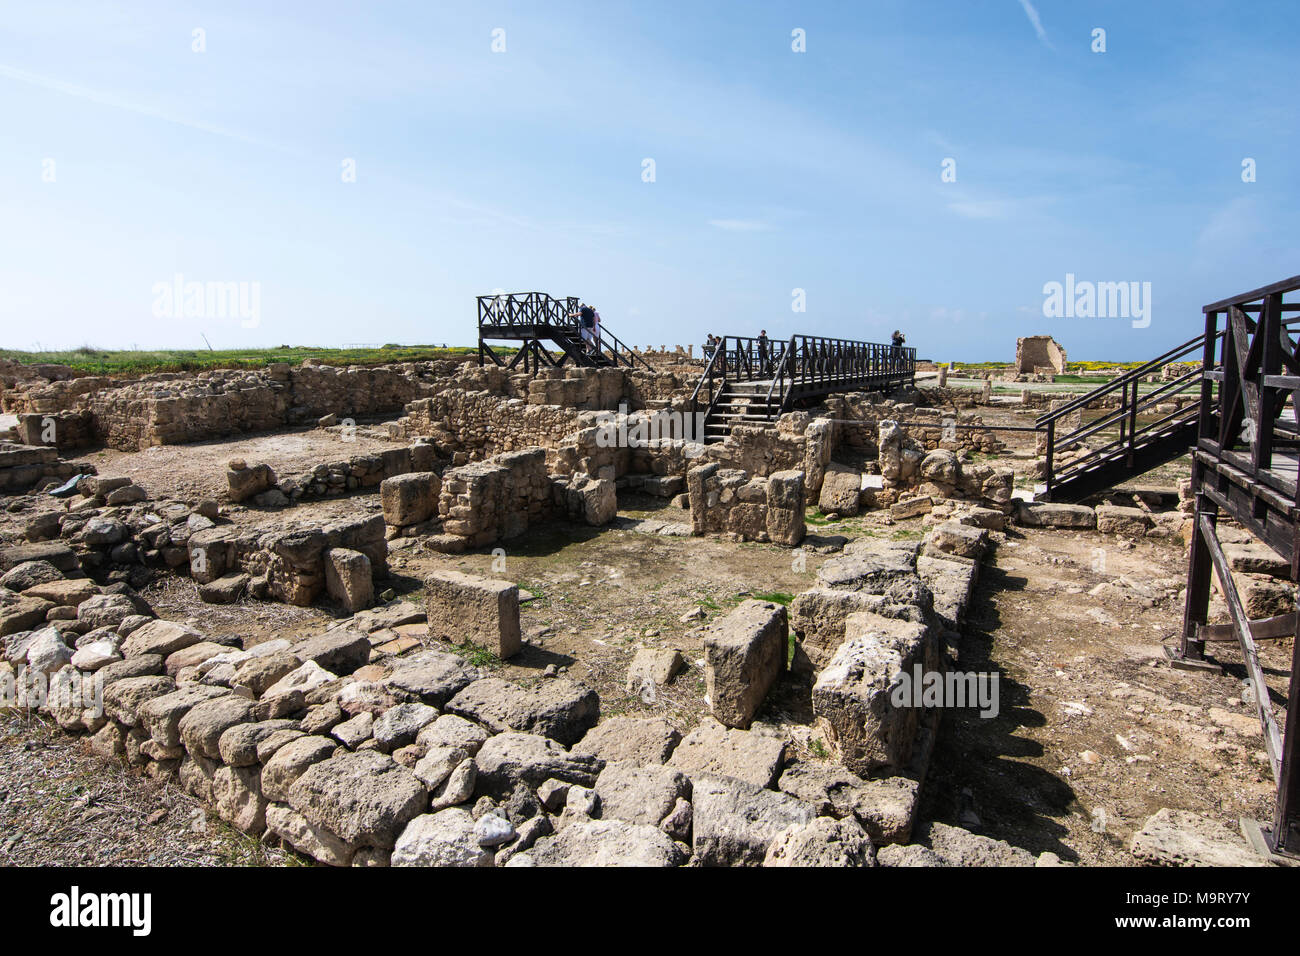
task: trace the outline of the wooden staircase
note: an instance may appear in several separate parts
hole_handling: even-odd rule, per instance
[[[706,443],[724,440],[731,432],[732,427],[738,424],[767,424],[779,417],[782,395],[769,396],[770,387],[768,382],[736,382],[724,384],[715,401],[711,406],[704,421],[704,439]]]
[[[1203,372],[1207,358],[1213,369],[1213,341],[1207,350],[1203,334],[1038,418],[1035,425],[1046,432],[1045,489],[1034,496],[1038,500],[1077,502],[1188,454],[1196,442],[1202,401],[1207,401]],[[1068,416],[1079,415],[1102,399],[1108,403],[1118,392],[1116,408],[1103,410],[1099,416],[1062,435],[1062,422]],[[1172,364],[1194,362],[1194,368],[1143,393],[1140,387],[1146,380]],[[1169,404],[1178,404],[1173,411],[1166,410]]]
[[[691,399],[691,410],[704,414],[704,442],[725,441],[733,426],[743,424],[768,425],[799,403],[807,403],[837,392],[862,391],[888,392],[914,381],[916,354],[913,348],[795,334],[788,340],[761,340],[750,337],[724,336],[710,358]]]

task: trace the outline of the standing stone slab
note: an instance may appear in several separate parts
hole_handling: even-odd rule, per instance
[[[522,643],[519,616],[519,595],[517,586],[506,581],[469,575],[454,571],[437,571],[426,579],[426,606],[431,636],[444,638],[456,644],[463,644],[469,641],[485,646],[503,660],[520,651]]]
[[[337,601],[351,614],[371,606],[374,599],[373,574],[370,559],[361,552],[345,548],[331,548],[324,553],[324,563],[326,590],[330,597]]]
[[[835,758],[862,777],[881,769],[900,771],[908,762],[920,727],[923,708],[913,705],[910,694],[904,704],[895,704],[893,690],[898,681],[912,681],[918,664],[922,669],[934,663],[936,638],[931,627],[910,621],[886,618],[868,611],[851,615],[846,624],[847,637],[813,687],[813,711]]]
[[[724,618],[708,627],[704,636],[706,694],[713,714],[725,727],[748,728],[765,697],[784,669],[787,652],[788,622],[786,609],[778,604],[751,599],[743,602]]]

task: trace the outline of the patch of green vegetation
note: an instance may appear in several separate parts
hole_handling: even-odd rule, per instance
[[[823,514],[819,508],[815,507],[809,507],[806,511],[805,518],[806,524],[817,526],[821,526],[834,523]]]
[[[450,650],[466,659],[468,663],[476,667],[491,669],[497,669],[503,666],[501,659],[486,647],[472,642],[467,642],[463,645],[451,645]]]
[[[828,759],[830,755],[823,741],[819,738],[814,738],[809,741],[808,746],[813,755],[820,759]]]
[[[721,607],[712,597],[706,596],[698,600],[698,605],[706,610],[717,611],[721,610]]]
[[[755,599],[787,606],[793,601],[793,594],[785,592],[757,592],[751,595]]]
[[[924,532],[919,530],[909,529],[897,529],[891,535],[892,540],[900,541],[901,540],[917,540],[924,537]]]
[[[329,365],[373,365],[404,361],[452,359],[476,353],[475,347],[448,347],[429,345],[405,346],[385,346],[381,348],[335,348],[282,346],[268,349],[192,350],[103,350],[86,345],[74,350],[34,352],[0,349],[0,357],[25,365],[42,364],[66,365],[79,372],[98,375],[118,375],[262,367],[272,363],[299,365],[307,359],[317,359]],[[513,354],[514,349],[498,349],[501,355]]]

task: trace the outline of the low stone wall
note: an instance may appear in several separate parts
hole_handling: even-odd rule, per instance
[[[791,548],[803,541],[806,530],[804,514],[803,473],[796,471],[779,472],[766,477],[754,477],[739,469],[728,469],[711,462],[688,471],[687,481],[692,527],[694,534],[718,533],[730,535],[737,540],[769,541]]]
[[[296,368],[279,362],[257,370],[215,370],[196,373],[158,373],[127,382],[87,376],[63,381],[40,380],[5,391],[6,403],[18,414],[82,413],[89,416],[92,440],[116,448],[136,450],[156,445],[185,443],[248,432],[266,431],[311,421],[325,415],[358,416],[400,411],[407,403],[446,386],[460,367],[455,361],[402,363],[389,366],[336,368],[308,361]]]
[[[349,573],[360,576],[367,571],[372,578],[386,578],[388,571],[385,526],[381,514],[369,517],[341,520],[321,526],[294,526],[271,532],[225,526],[210,527],[191,535],[187,540],[189,570],[205,599],[218,602],[236,600],[245,590],[253,596],[307,607],[327,593],[327,566],[331,564],[330,552],[338,548],[363,555],[369,567],[355,568]],[[336,590],[329,596],[346,603],[352,598],[342,590]]]
[[[243,469],[231,467],[226,476],[232,502],[252,498],[260,505],[333,497],[360,489],[375,488],[386,479],[411,472],[435,471],[440,466],[433,445],[420,441],[412,445],[320,463],[298,474],[277,478],[273,471],[247,481],[240,473]],[[256,498],[272,490],[287,501],[271,498]],[[243,462],[230,462],[232,466]]]
[[[14,495],[24,493],[48,481],[59,483],[77,474],[93,473],[95,467],[60,461],[56,447],[48,446],[0,442],[0,494]]]

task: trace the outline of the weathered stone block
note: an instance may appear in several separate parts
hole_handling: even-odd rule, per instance
[[[748,599],[722,619],[708,626],[704,636],[706,695],[714,715],[724,726],[747,728],[772,686],[784,670],[787,653],[788,621],[786,609],[779,604]]]
[[[513,656],[522,646],[519,618],[518,586],[508,581],[473,576],[454,571],[437,571],[426,579],[426,607],[431,636],[446,639],[458,644],[472,642],[484,646],[503,659]]]

